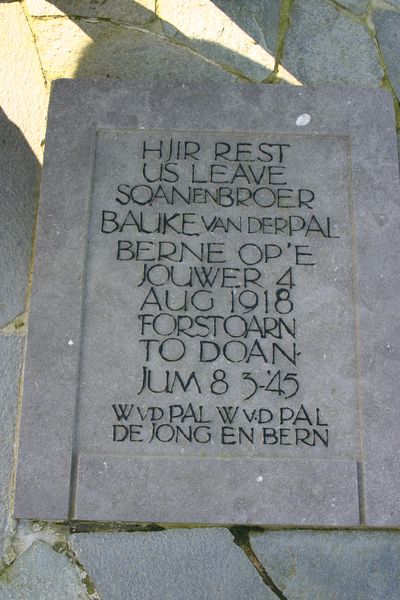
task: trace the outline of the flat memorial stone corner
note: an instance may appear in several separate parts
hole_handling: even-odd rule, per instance
[[[313,89],[258,85],[187,84],[62,80],[54,85],[50,105],[26,362],[15,512],[19,518],[186,523],[342,526],[399,526],[399,440],[397,436],[399,371],[399,188],[394,118],[390,95],[381,90]]]

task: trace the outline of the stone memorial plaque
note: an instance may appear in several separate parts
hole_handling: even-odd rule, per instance
[[[346,526],[399,524],[399,441],[397,437],[399,365],[399,232],[398,175],[393,113],[389,95],[380,90],[303,89],[274,86],[170,85],[66,80],[55,82],[50,107],[28,340],[17,482],[16,517],[55,520],[91,520]]]

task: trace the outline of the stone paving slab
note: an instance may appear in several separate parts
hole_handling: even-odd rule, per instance
[[[31,255],[31,247],[36,199],[35,190],[38,173],[38,163],[34,155],[19,128],[9,120],[7,116],[0,108],[0,171],[1,175],[0,198],[0,304],[0,327],[3,327],[12,321],[25,310],[25,299]]]
[[[56,552],[44,543],[36,542],[28,550],[18,557],[14,563],[6,570],[0,578],[0,600],[87,600],[88,596],[78,576],[77,572],[67,557]]]
[[[0,558],[5,545],[6,537],[10,532],[10,489],[13,463],[14,445],[15,422],[17,410],[19,374],[21,366],[23,341],[22,336],[6,336],[0,334],[0,441]]]
[[[375,87],[379,86],[383,74],[373,42],[366,28],[350,19],[326,0],[294,0],[291,18],[291,26],[287,33],[282,65],[304,84],[321,85],[350,85]]]
[[[9,119],[19,127],[36,156],[41,160],[43,148],[41,144],[44,138],[48,96],[48,89],[41,68],[40,60],[32,33],[21,2],[0,2],[0,30],[1,34],[0,53],[0,71],[2,75],[0,90],[0,106],[4,111]],[[22,167],[21,158],[23,154],[21,150],[15,157],[14,167],[17,163],[19,171]],[[20,173],[16,173],[16,186],[21,176]],[[0,155],[7,149],[0,147]],[[3,173],[0,178],[3,182]]]
[[[172,38],[191,47],[204,56],[259,81],[264,79],[272,72],[275,62],[274,58],[279,22],[279,3],[274,0],[257,0],[253,2],[233,2],[225,0],[216,0],[206,3],[201,0],[187,2],[187,0],[158,0],[158,14],[162,18],[165,33]]]
[[[399,97],[400,95],[400,12],[390,11],[377,11],[374,15],[374,20],[377,38],[385,60],[390,81]]]
[[[339,0],[338,4],[339,4],[353,12],[358,14],[362,14],[363,13],[367,10],[368,6],[368,0]]]
[[[396,490],[398,470],[388,459],[399,448],[395,396],[398,366],[387,351],[397,345],[398,304],[395,284],[400,278],[399,263],[395,255],[398,244],[398,188],[392,101],[387,91],[376,90],[352,92],[329,88],[314,90],[261,85],[221,86],[209,83],[208,87],[171,84],[140,86],[132,82],[98,81],[60,81],[54,86],[48,132],[29,335],[15,513],[19,518],[67,519],[106,521],[184,523],[354,526],[360,523],[356,460],[364,454],[373,468],[366,471],[369,525],[396,525],[399,521],[397,501],[383,493],[381,464]],[[273,142],[284,130],[293,153],[288,160],[288,186],[305,186],[320,198],[318,218],[329,215],[343,241],[312,246],[316,262],[311,279],[303,272],[296,276],[298,311],[292,314],[303,324],[302,348],[307,350],[305,386],[294,404],[330,429],[333,444],[315,448],[294,446],[293,438],[284,444],[293,448],[277,447],[267,451],[259,431],[253,447],[224,448],[213,392],[212,371],[197,367],[204,394],[201,399],[214,444],[188,447],[187,440],[159,438],[149,447],[153,434],[143,426],[143,444],[137,448],[114,444],[110,408],[117,399],[129,399],[142,377],[142,351],[132,341],[140,337],[134,305],[144,303],[135,287],[142,277],[136,267],[117,263],[114,240],[102,237],[98,221],[120,182],[140,177],[142,148],[158,139],[152,128],[182,131],[195,130],[205,167],[222,137],[232,144],[247,139],[258,145],[266,122]],[[354,235],[347,185],[354,181],[354,220],[359,224],[357,234],[357,267],[361,316],[359,328],[365,410],[357,407],[354,316],[352,307],[353,271],[351,239]],[[219,360],[230,383],[229,402],[244,404],[238,369]],[[226,256],[240,256],[243,235],[236,233],[226,240]],[[294,263],[291,255],[263,283],[271,286]],[[181,364],[183,369],[193,369],[200,351],[192,344]],[[90,161],[91,123],[99,123],[94,168]],[[340,136],[352,135],[352,180],[347,182],[348,164],[347,143]],[[358,413],[365,415],[366,449],[361,451]],[[275,402],[259,396],[253,400],[252,409],[274,408]],[[74,503],[69,500],[71,455],[78,459],[73,468]],[[238,123],[248,137],[230,137],[231,123]],[[310,123],[309,133],[300,134],[299,124],[305,115]],[[149,358],[151,369],[165,368],[161,360]],[[152,406],[155,398],[141,395],[141,406]],[[214,303],[227,304],[228,296],[217,292]],[[174,402],[187,402],[183,392],[174,390]],[[377,331],[370,316],[384,315]],[[93,191],[81,200],[93,176]],[[200,211],[213,219],[214,206]],[[230,205],[229,214],[240,216],[238,207]],[[84,311],[84,327],[80,333],[80,311]],[[283,422],[275,412],[273,426]],[[387,275],[381,278],[383,257]],[[195,394],[189,396],[195,407],[198,399]],[[255,207],[252,216],[263,214]]]
[[[47,20],[38,19],[32,23],[46,76],[51,80],[62,77],[78,77],[82,78],[146,80],[159,79],[195,80],[209,78],[220,81],[236,81],[236,77],[186,48],[169,42],[152,33],[119,26],[109,22],[78,21],[51,18]],[[68,52],[59,52],[60,47],[68,48]]]
[[[134,598],[147,600],[277,600],[275,596],[262,581],[256,570],[244,553],[233,541],[233,537],[228,530],[220,528],[175,530],[146,533],[122,533],[76,534],[71,537],[72,548],[88,573],[102,600],[118,600]]]
[[[388,532],[316,531],[272,531],[259,534],[255,533],[250,535],[251,546],[268,573],[289,600],[398,600],[400,585],[400,532],[392,533]]]

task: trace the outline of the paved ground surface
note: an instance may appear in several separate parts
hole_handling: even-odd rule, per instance
[[[294,600],[397,600],[400,596],[400,540],[398,531],[250,531],[245,528],[171,528],[134,526],[104,531],[101,524],[73,532],[69,527],[37,523],[15,523],[12,518],[14,469],[21,369],[28,308],[32,245],[49,88],[52,80],[61,77],[198,80],[206,78],[221,81],[262,82],[268,85],[327,85],[383,87],[391,91],[400,127],[399,97],[400,93],[400,0],[253,0],[140,0],[86,1],[72,0],[0,2],[0,64],[3,76],[0,91],[1,182],[0,193],[0,365],[0,599],[74,600],[83,598],[157,600],[283,599]]]

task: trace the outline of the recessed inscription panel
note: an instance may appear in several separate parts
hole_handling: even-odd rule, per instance
[[[89,228],[82,347],[77,448],[79,454],[116,454],[129,457],[204,457],[261,459],[286,458],[358,460],[360,448],[357,414],[356,364],[351,234],[351,204],[348,175],[348,140],[343,137],[292,136],[166,131],[134,131],[98,130]]]

